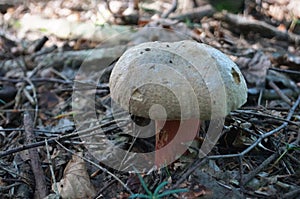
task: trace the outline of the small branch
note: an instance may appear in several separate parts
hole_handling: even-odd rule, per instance
[[[29,56],[29,60],[33,60],[37,57],[45,55],[50,53],[54,53],[54,52],[58,47],[55,45],[51,45],[53,46],[44,49],[40,51],[36,52]]]
[[[26,61],[23,60],[29,60],[33,61],[37,65],[32,72],[30,78],[40,70],[45,67],[57,66],[59,64],[63,65],[65,64],[67,65],[72,63],[80,65],[82,64],[89,65],[93,65],[101,63],[101,68],[100,66],[99,71],[109,66],[112,62],[118,58],[124,53],[128,46],[122,45],[117,45],[117,46],[105,48],[99,48],[84,50],[74,51],[52,52],[45,54],[41,54],[33,56],[29,55],[25,55],[24,58],[19,57],[9,60],[0,60],[0,64],[2,72],[4,73],[13,69],[20,68],[20,65],[26,65]]]
[[[269,70],[273,70],[278,72],[285,73],[289,74],[300,75],[300,71],[286,69],[274,68],[269,68]]]
[[[259,144],[260,144],[262,140],[274,134],[287,127],[289,123],[288,122],[284,122],[283,124],[276,128],[264,134],[260,135],[258,139],[247,148],[245,150],[238,154],[219,155],[216,155],[208,156],[209,159],[229,158],[237,157],[241,157],[247,154]],[[300,103],[300,96],[299,94],[298,98],[291,109],[290,110],[286,119],[289,120],[291,119],[295,111],[299,105]]]
[[[300,42],[300,35],[288,32],[284,32],[279,30],[275,27],[262,21],[260,21],[252,19],[242,16],[229,13],[225,12],[221,13],[219,13],[215,15],[216,19],[224,21],[233,27],[237,28],[240,31],[245,33],[254,32],[259,33],[261,36],[269,38],[275,37],[279,40],[286,40],[292,43],[299,44]]]
[[[104,172],[109,174],[110,175],[116,180],[131,194],[133,194],[133,193],[123,181],[115,175],[109,171],[105,168],[100,166],[100,165],[95,163],[84,157],[80,156],[74,152],[70,150],[60,143],[60,142],[57,141],[55,142],[65,150],[72,154],[73,155],[75,155],[79,157],[89,163],[93,165]]]
[[[55,199],[59,199],[60,197],[58,189],[56,182],[57,182],[55,176],[53,165],[51,157],[49,150],[49,148],[47,140],[45,138],[46,147],[47,157],[50,164],[49,165],[50,170],[53,183],[54,187],[55,197]]]
[[[287,95],[284,94],[276,84],[272,81],[270,81],[269,84],[269,86],[273,88],[278,95],[279,95],[281,99],[290,105],[292,105],[292,103],[290,99],[289,99]]]
[[[255,112],[247,110],[236,110],[232,112],[231,115],[236,115],[235,113],[236,111],[237,115],[241,114],[257,116],[259,117],[270,118],[274,120],[282,121],[283,122],[288,122],[288,123],[293,125],[300,126],[300,122],[296,122],[292,121],[279,117],[272,115],[270,115],[258,112]]]
[[[297,189],[284,194],[282,198],[285,199],[295,198],[300,195],[300,188]]]
[[[103,124],[97,125],[91,128],[86,129],[79,131],[77,131],[64,135],[53,138],[48,139],[48,144],[52,144],[56,142],[57,141],[63,141],[70,138],[79,136],[80,135],[87,135],[87,134],[103,127],[104,131],[110,131],[116,128],[121,127],[119,126],[115,126],[112,128],[109,126],[107,125],[110,123],[105,123]],[[1,151],[0,154],[0,158],[4,157],[11,154],[19,152],[25,150],[45,145],[45,141],[38,141],[40,142],[36,142],[25,145],[11,149],[10,149],[6,151]],[[92,135],[93,134],[89,134],[88,136]],[[111,122],[112,123],[115,121]],[[109,127],[106,127],[107,126]]]
[[[96,195],[98,196],[102,194],[104,193],[102,192],[109,190],[108,188],[117,181],[115,180],[117,179],[113,179],[109,182],[103,187],[98,191]],[[101,198],[100,196],[99,198]]]
[[[48,40],[48,37],[44,36],[43,37],[35,41],[33,45],[29,47],[28,51],[30,54],[36,52],[40,51]]]
[[[35,193],[38,198],[45,198],[48,193],[48,191],[46,183],[46,179],[42,168],[41,163],[38,152],[36,148],[31,148],[33,149],[29,149],[30,163],[33,173],[34,173],[35,185],[36,192]],[[29,112],[25,112],[24,117],[24,126],[27,140],[28,144],[34,142],[35,138],[33,131],[33,121],[31,117]]]
[[[177,8],[178,4],[178,0],[172,0],[172,4],[170,8],[171,9],[169,9],[164,13],[161,15],[161,18],[168,18],[168,17],[173,11],[174,13]]]
[[[249,173],[243,177],[241,181],[243,185],[247,184],[250,180],[254,178],[261,170],[265,169],[267,165],[268,165],[274,160],[278,157],[278,153],[275,153],[273,154],[264,161],[257,167]]]
[[[264,89],[262,93],[262,98],[265,100],[275,100],[280,99],[280,98],[274,89]],[[292,89],[281,89],[280,92],[287,96],[293,97],[297,97],[300,93],[300,92],[297,92]]]
[[[188,19],[192,21],[196,20],[200,20],[204,17],[208,17],[212,16],[215,12],[214,8],[210,5],[209,4],[204,6],[203,6],[193,9],[189,12],[180,14],[179,15],[175,15],[169,18],[181,21],[184,21]]]
[[[34,48],[34,52],[36,52],[42,49],[42,48],[48,40],[48,37],[44,36],[44,37],[40,39],[38,43],[36,44]]]
[[[68,81],[60,79],[52,78],[31,78],[30,81],[33,82],[43,82],[65,84],[72,84],[75,82],[71,81]],[[25,82],[26,80],[27,79],[21,78],[17,79],[13,79],[4,77],[0,77],[0,81],[4,81],[12,83]]]
[[[203,159],[199,159],[194,162],[193,165],[192,164],[189,168],[188,166],[189,169],[185,172],[184,173],[181,178],[176,181],[176,184],[173,185],[171,189],[175,189],[175,188],[179,187],[179,186],[183,181],[184,183],[184,180],[188,178],[189,175],[197,169],[199,169],[199,167],[207,162],[207,159],[205,158]]]

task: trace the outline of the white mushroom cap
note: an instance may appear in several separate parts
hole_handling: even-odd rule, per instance
[[[203,120],[208,120],[226,116],[229,112],[238,108],[246,102],[247,98],[247,87],[244,78],[236,64],[222,52],[210,46],[192,41],[186,40],[178,42],[150,42],[141,44],[133,47],[128,50],[120,57],[113,70],[109,82],[112,99],[124,109],[137,116],[149,118],[157,120],[164,119],[175,120],[195,118]]]

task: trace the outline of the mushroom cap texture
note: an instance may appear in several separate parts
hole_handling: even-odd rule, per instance
[[[247,99],[247,88],[245,80],[236,64],[228,57],[220,51],[208,45],[189,40],[175,42],[149,42],[140,44],[129,49],[122,55],[114,67],[110,77],[109,85],[112,99],[124,109],[135,115],[156,120],[170,120],[193,119],[209,120],[224,117],[231,111],[236,109],[243,105]]]

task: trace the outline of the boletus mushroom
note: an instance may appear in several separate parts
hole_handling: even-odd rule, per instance
[[[238,108],[246,102],[247,98],[247,87],[244,78],[236,64],[228,57],[218,50],[208,45],[189,40],[175,42],[147,42],[133,47],[126,51],[120,58],[113,69],[109,82],[111,98],[124,109],[134,115],[155,120],[156,132],[156,140],[155,165],[160,166],[173,162],[178,156],[182,154],[182,150],[186,150],[186,143],[193,140],[198,133],[201,120],[210,120],[219,117],[225,117],[229,112]]]

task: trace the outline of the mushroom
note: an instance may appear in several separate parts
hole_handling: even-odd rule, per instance
[[[124,109],[134,115],[155,120],[156,138],[155,165],[162,166],[172,162],[187,150],[186,143],[193,140],[197,134],[199,130],[201,120],[209,120],[217,118],[224,118],[229,112],[238,108],[246,102],[247,98],[247,87],[244,78],[236,64],[224,54],[218,50],[208,45],[189,40],[175,42],[149,42],[140,44],[129,49],[121,56],[112,71],[109,82],[111,98]]]

